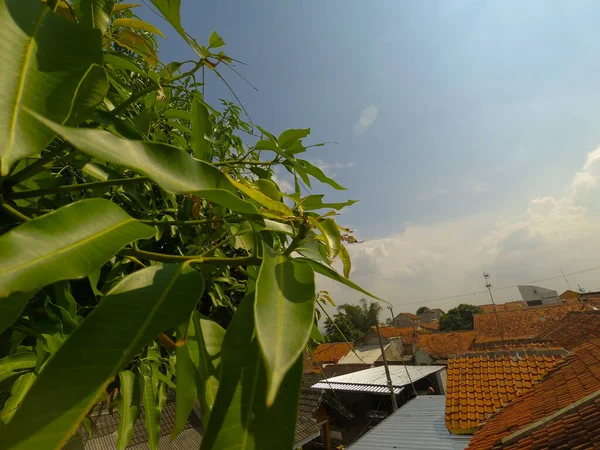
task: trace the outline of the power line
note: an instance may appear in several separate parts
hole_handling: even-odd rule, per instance
[[[540,279],[525,282],[517,284],[502,286],[490,290],[497,291],[517,287],[521,285],[527,285],[555,279],[562,278],[565,276],[569,276],[594,271],[600,269],[600,266],[590,268],[568,273]],[[416,304],[432,303],[439,301],[459,298],[483,294],[488,293],[486,289],[481,291],[477,291],[466,293],[443,297],[440,297],[427,300],[421,300],[413,302],[401,303],[394,303],[393,306],[402,306]]]

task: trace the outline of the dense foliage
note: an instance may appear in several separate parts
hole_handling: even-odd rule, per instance
[[[358,305],[346,304],[342,304],[337,307],[338,312],[331,318],[328,317],[325,321],[325,327],[326,331],[325,338],[328,342],[342,342],[346,340],[350,341],[360,340],[369,330],[373,326],[377,323],[381,308],[380,304],[373,302],[368,303],[364,298],[360,300]]]
[[[309,129],[290,129],[277,136],[245,120],[238,105],[223,101],[218,109],[204,102],[202,75],[234,62],[222,51],[223,39],[214,31],[205,45],[200,45],[181,27],[178,0],[152,0],[153,6],[198,54],[194,61],[164,63],[159,60],[156,38],[162,32],[134,15],[134,5],[106,0],[0,0],[1,68],[0,237],[0,449],[57,449],[70,440],[81,423],[93,430],[90,409],[99,402],[120,415],[117,448],[126,448],[143,405],[150,448],[157,449],[161,413],[169,389],[176,389],[177,410],[176,437],[198,399],[205,431],[202,449],[292,449],[302,373],[301,354],[311,338],[319,339],[315,309],[324,299],[315,293],[315,272],[370,295],[349,281],[350,259],[342,242],[357,241],[335,222],[336,211],[354,202],[324,203],[322,194],[310,194],[312,184],[323,183],[341,191],[342,187],[303,157]],[[276,166],[287,172],[295,185],[294,192],[283,192],[273,178]],[[330,264],[340,257],[344,274],[338,274]]]
[[[467,330],[473,330],[473,315],[482,312],[481,308],[477,306],[466,304],[461,304],[456,307],[449,310],[448,313],[442,315],[440,319],[440,331]]]
[[[421,306],[423,307],[419,307],[416,312],[417,315],[429,310],[429,308],[425,306]]]

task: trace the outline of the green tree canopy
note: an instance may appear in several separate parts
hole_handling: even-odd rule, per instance
[[[425,306],[421,306],[423,307],[418,308],[416,312],[417,315],[429,310],[429,308]]]
[[[333,321],[328,318],[325,320],[326,338],[328,342],[340,342],[345,340],[352,341],[361,339],[364,335],[378,320],[379,313],[381,309],[380,303],[372,302],[367,303],[366,298],[360,300],[358,305],[344,304],[338,306],[338,311],[333,317]]]
[[[473,315],[482,312],[481,308],[477,306],[466,304],[461,304],[456,307],[451,309],[440,318],[440,331],[465,330],[473,330]]]

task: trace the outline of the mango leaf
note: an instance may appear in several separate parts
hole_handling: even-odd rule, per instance
[[[277,450],[293,448],[302,373],[302,361],[299,357],[286,375],[275,400],[270,407],[266,405],[267,389],[267,375],[256,338],[253,316],[254,292],[250,290],[236,312],[223,340],[221,380],[215,403],[206,428],[201,445],[201,450],[233,449],[254,450]]]
[[[149,75],[141,68],[136,65],[132,60],[127,57],[123,55],[119,55],[112,53],[106,53],[104,56],[105,63],[110,64],[116,67],[130,71],[146,77]]]
[[[344,245],[342,244],[340,247],[340,258],[343,264],[343,269],[344,277],[349,278],[350,273],[351,269],[351,260],[348,251]]]
[[[322,343],[326,342],[321,332],[317,326],[313,323],[312,330],[311,328],[310,338],[317,342]]]
[[[202,274],[184,264],[166,264],[144,268],[129,275],[105,296],[93,311],[70,336],[47,363],[14,417],[4,431],[0,444],[0,449],[28,449],[47,450],[59,448],[71,435],[85,414],[97,400],[113,377],[144,347],[166,329],[172,328],[187,320],[203,293],[204,286]]]
[[[0,359],[0,382],[15,375],[17,375],[28,369],[32,369],[36,366],[37,358],[36,354],[31,352],[23,352],[10,355]]]
[[[124,48],[137,53],[142,56],[147,63],[152,66],[156,66],[158,63],[158,57],[155,50],[147,40],[142,36],[132,31],[123,29],[115,35],[113,39],[116,44]]]
[[[110,18],[114,5],[114,0],[74,0],[73,2],[78,21],[86,26],[99,29],[103,34],[106,32]]]
[[[116,444],[117,450],[125,450],[131,440],[134,430],[134,426],[139,414],[140,400],[140,390],[137,385],[136,381],[136,377],[130,370],[119,372],[121,401],[119,405],[119,412],[120,420],[118,428],[117,440]]]
[[[151,376],[143,375],[139,375],[139,382],[142,392],[142,396],[144,408],[144,416],[146,428],[148,432],[148,444],[151,450],[158,450],[158,441],[160,434],[160,413],[158,405],[157,396]]]
[[[332,187],[337,190],[347,190],[343,186],[339,185],[336,181],[329,177],[325,175],[321,169],[313,165],[307,161],[303,160],[302,161],[298,160],[297,162],[297,166],[313,177],[319,181]]]
[[[199,47],[194,40],[190,38],[181,23],[180,14],[180,8],[181,0],[151,0],[154,5],[164,17],[199,56],[204,57]]]
[[[263,259],[256,284],[255,318],[257,335],[268,374],[268,387],[267,404],[272,406],[285,375],[302,353],[310,334],[315,308],[315,283],[313,270],[307,265],[300,263],[289,257],[279,254],[263,243]]]
[[[21,315],[29,299],[33,294],[33,292],[15,292],[0,300],[0,334],[10,327]]]
[[[53,123],[39,116],[35,116],[44,124],[54,130],[82,151],[103,160],[131,168],[139,173],[147,176],[153,180],[166,191],[177,194],[195,194],[240,213],[255,215],[259,214],[254,206],[236,196],[234,187],[222,172],[215,167],[205,162],[192,158],[185,152],[175,147],[163,143],[134,141],[122,139],[108,132],[99,130],[70,128]]]
[[[211,143],[205,138],[212,136],[212,126],[209,113],[205,105],[195,96],[192,105],[191,117],[192,131],[190,144],[196,158],[203,161],[211,161],[212,157],[211,152]]]
[[[69,205],[20,225],[0,236],[0,302],[5,301],[1,298],[15,292],[24,292],[35,290],[57,281],[84,277],[103,264],[125,245],[135,240],[153,237],[155,228],[143,224],[132,218],[116,204],[104,199],[86,199]]]
[[[261,192],[273,200],[281,203],[282,195],[276,183],[271,180],[267,179],[258,179],[253,182],[259,189]]]
[[[166,37],[161,31],[152,25],[148,23],[138,19],[124,18],[113,20],[112,27],[125,27],[148,32],[158,35],[166,39]]]
[[[295,258],[295,261],[301,261],[306,263],[312,267],[315,272],[334,280],[339,282],[344,285],[364,294],[375,299],[383,302],[387,304],[391,304],[390,303],[380,298],[365,290],[348,279],[344,277],[332,268],[326,265],[310,259],[306,258]]]
[[[280,212],[287,216],[292,216],[293,213],[289,207],[282,202],[276,201],[267,196],[257,189],[254,188],[243,181],[237,181],[232,178],[227,176],[232,184],[239,190],[256,202],[270,210]]]
[[[308,211],[329,208],[339,210],[347,206],[350,206],[359,201],[355,200],[349,200],[345,202],[329,203],[323,203],[322,200],[324,196],[322,193],[317,195],[310,195],[303,199],[301,203],[303,209]]]
[[[89,73],[97,80],[98,73],[91,69],[93,65],[102,66],[101,36],[98,31],[64,19],[54,15],[48,7],[38,0],[5,0],[0,3],[0,49],[4,60],[0,70],[0,82],[3,87],[3,93],[0,97],[0,120],[4,125],[0,132],[0,176],[6,176],[15,162],[31,154],[38,152],[51,142],[55,134],[52,130],[42,126],[31,116],[23,113],[25,107],[61,124],[77,114],[79,106],[74,100],[86,97],[85,90],[90,88],[90,84],[84,82]]]
[[[327,219],[319,221],[309,215],[309,222],[320,231],[327,247],[327,253],[330,261],[332,261],[339,253],[341,245],[341,234],[335,221],[331,219]]]
[[[310,128],[308,129],[293,129],[287,130],[282,133],[281,134],[278,139],[278,144],[280,148],[285,149],[289,147],[295,143],[299,140],[302,139],[310,134]]]
[[[196,336],[196,331],[191,317],[189,323],[178,327],[177,337],[178,341],[186,336],[184,345],[176,348],[176,371],[177,375],[176,394],[176,422],[171,434],[171,439],[174,439],[183,429],[194,406],[198,393],[199,374],[198,373],[198,340]],[[192,360],[192,355],[197,359]]]
[[[142,6],[139,4],[126,4],[122,3],[124,4],[118,4],[114,5],[112,12],[112,14],[115,14],[121,12],[125,10],[134,8]]]
[[[11,391],[11,395],[7,400],[3,408],[0,412],[0,420],[5,424],[9,423],[19,407],[23,399],[37,378],[33,371],[20,376],[13,385]]]
[[[225,45],[225,43],[219,34],[215,31],[213,31],[210,36],[209,41],[209,48],[217,48],[221,47]]]
[[[329,263],[324,244],[318,239],[313,235],[311,235],[305,239],[296,247],[295,251],[299,253],[307,258],[320,262],[327,264]]]

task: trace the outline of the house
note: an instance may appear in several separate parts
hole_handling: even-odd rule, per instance
[[[561,301],[556,291],[538,286],[518,286],[518,289],[525,303],[528,307],[557,304],[561,304]]]
[[[452,332],[428,333],[419,335],[417,339],[415,355],[415,363],[419,365],[442,364],[447,364],[448,359],[451,355],[462,354],[468,351],[475,338],[475,331],[454,331]]]
[[[380,327],[379,332],[381,336],[383,344],[385,345],[391,342],[392,338],[398,338],[402,345],[402,355],[413,355],[417,337],[419,333],[420,327],[393,327]],[[375,345],[379,345],[378,333],[376,327],[372,327],[365,335],[363,339],[364,345],[368,346]]]
[[[484,313],[474,314],[474,330],[476,334],[475,339],[476,343],[507,341],[516,341],[526,339],[536,338],[544,326],[553,323],[558,323],[570,312],[590,309],[589,306],[580,304],[572,305],[565,305],[560,304],[512,311],[503,311],[495,313]]]
[[[492,313],[496,311],[512,311],[525,309],[527,307],[523,301],[514,301],[501,304],[495,304],[497,305],[492,304],[478,305],[482,310],[483,313]]]
[[[414,314],[405,312],[406,313],[401,313],[397,315],[394,318],[392,322],[392,326],[401,327],[408,327],[417,324],[421,321],[420,317]]]
[[[352,344],[344,342],[340,342],[338,343],[323,343],[318,345],[312,352],[312,371],[317,372],[324,370],[327,366],[338,363],[338,361],[352,351]]]
[[[422,332],[434,332],[439,331],[439,327],[440,327],[439,321],[435,320],[427,323],[421,322],[419,324],[419,328],[420,326]]]
[[[429,309],[417,315],[420,319],[421,323],[429,323],[435,321],[439,321],[439,320],[444,313],[441,309],[437,308],[435,309]]]
[[[538,337],[541,339],[550,340],[556,345],[563,347],[569,351],[573,350],[592,338],[600,337],[600,311],[592,311],[572,312],[568,313],[559,323],[551,323],[542,328]]]
[[[445,420],[446,426],[452,434],[473,434],[482,423],[489,417],[512,399],[528,390],[547,373],[563,361],[568,352],[563,349],[526,349],[516,351],[493,351],[473,353],[451,357],[448,363]]]
[[[585,342],[566,358],[564,362],[549,373],[537,384],[490,417],[486,422],[474,435],[468,448],[473,450],[506,449],[512,450],[538,448],[551,449],[587,449],[600,447],[600,367],[600,338],[594,338]]]
[[[388,450],[392,449],[405,450],[464,450],[469,442],[470,436],[450,434],[444,425],[445,395],[427,395],[415,397],[351,445],[348,450]]]

